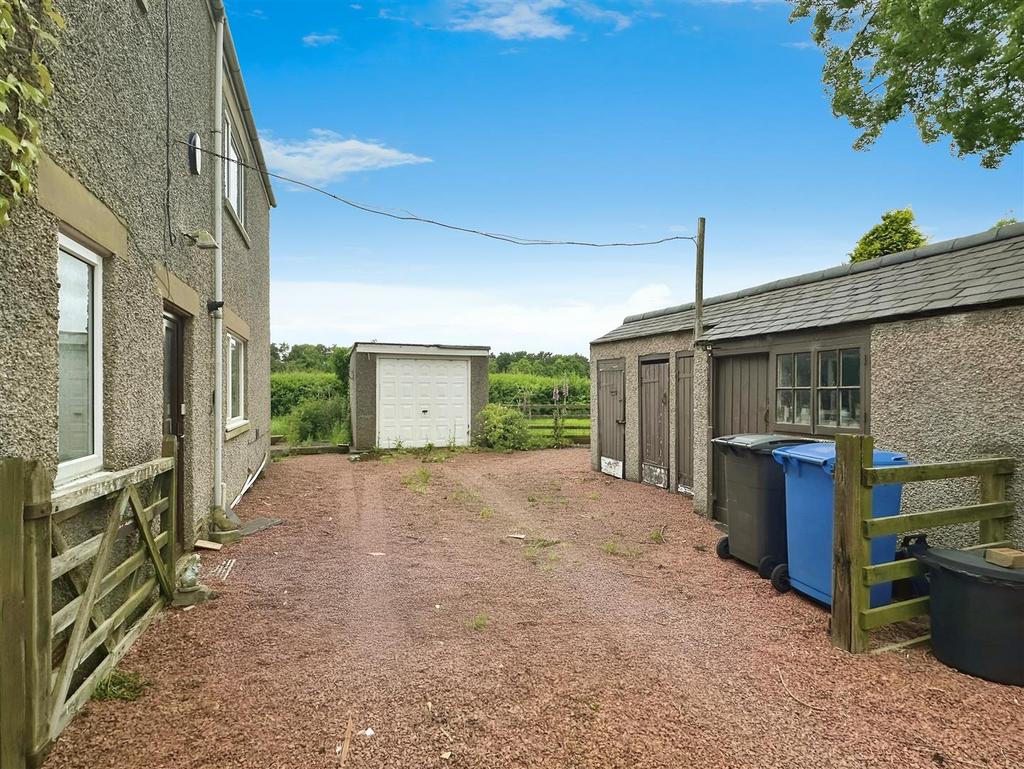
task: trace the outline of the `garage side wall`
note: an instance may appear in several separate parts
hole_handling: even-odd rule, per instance
[[[710,384],[711,358],[706,349],[698,348],[694,350],[693,377],[694,403],[693,428],[694,511],[702,515],[710,516],[711,512],[709,505],[711,480],[709,470],[711,444],[710,440],[711,432]]]
[[[351,373],[350,393],[352,416],[353,447],[357,450],[372,449],[376,442],[376,364],[377,354],[356,351],[350,363]]]
[[[875,325],[872,329],[871,429],[878,448],[906,452],[912,462],[948,461],[998,455],[1015,457],[1019,466],[1008,487],[1008,497],[1017,504],[1013,538],[1019,542],[1024,536],[1024,427],[1020,404],[1024,386],[1024,369],[1021,350],[1024,337],[1024,308],[1014,307]],[[903,512],[915,512],[977,501],[977,484],[973,481],[912,483],[904,488]],[[929,540],[942,544],[975,544],[978,531],[976,525],[968,531],[939,530],[929,534]]]
[[[489,401],[489,356],[474,356],[469,358],[470,362],[470,380],[471,384],[470,399],[471,410],[470,419],[471,436],[477,436],[480,428],[480,413]]]
[[[625,459],[623,473],[626,480],[640,481],[640,406],[639,402],[640,378],[640,357],[663,353],[669,358],[669,468],[670,488],[674,489],[677,475],[676,462],[676,428],[677,424],[676,403],[676,352],[690,349],[692,336],[688,333],[675,333],[591,345],[591,463],[594,470],[600,470],[600,461],[597,414],[597,361],[621,358],[625,360],[625,380],[626,392]]]

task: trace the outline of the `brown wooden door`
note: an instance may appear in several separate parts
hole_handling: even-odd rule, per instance
[[[182,318],[171,312],[165,312],[163,320],[164,328],[163,416],[163,434],[177,437],[177,470],[176,474],[177,526],[176,536],[180,547],[184,545],[184,461],[185,408],[184,401],[184,345],[183,340],[184,322]]]
[[[640,368],[641,481],[667,489],[669,480],[669,364],[668,360],[642,362]]]
[[[714,404],[713,433],[715,437],[745,433],[764,433],[768,431],[769,418],[768,369],[768,354],[759,353],[714,358],[713,376]],[[713,516],[716,520],[727,521],[724,463],[722,453],[712,445],[712,456]]]
[[[676,442],[677,490],[692,493],[694,480],[693,479],[693,357],[691,353],[677,356],[676,394],[677,398],[676,411],[677,419]]]
[[[624,360],[598,361],[598,444],[602,472],[619,478],[623,477],[625,446],[625,383]]]

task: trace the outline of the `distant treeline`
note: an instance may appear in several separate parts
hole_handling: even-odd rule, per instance
[[[579,354],[566,355],[547,352],[530,353],[524,351],[492,353],[490,357],[490,373],[528,374],[548,377],[569,376],[580,377],[590,379],[590,363],[588,358]]]

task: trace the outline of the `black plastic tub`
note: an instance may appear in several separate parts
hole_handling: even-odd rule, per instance
[[[931,640],[934,655],[942,662],[963,672],[998,683],[1024,686],[1024,571],[1005,568],[988,563],[980,553],[924,547],[913,549],[913,554],[926,566],[930,588]]]

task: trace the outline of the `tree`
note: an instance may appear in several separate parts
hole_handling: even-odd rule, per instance
[[[330,354],[330,360],[331,366],[335,373],[341,384],[341,392],[347,396],[349,392],[349,372],[351,353],[351,348],[342,346],[338,346],[333,348]]]
[[[853,148],[866,149],[879,137],[884,127],[907,114],[913,115],[923,140],[930,143],[947,134],[958,156],[980,154],[983,167],[996,168],[1024,135],[1024,8],[1019,0],[794,0],[791,21],[812,17],[812,38],[826,54],[822,77],[836,116],[845,116],[861,133]]]
[[[889,254],[912,249],[925,244],[927,239],[914,223],[914,212],[909,208],[890,211],[883,214],[881,223],[876,225],[861,237],[850,256],[851,262],[862,262]]]

